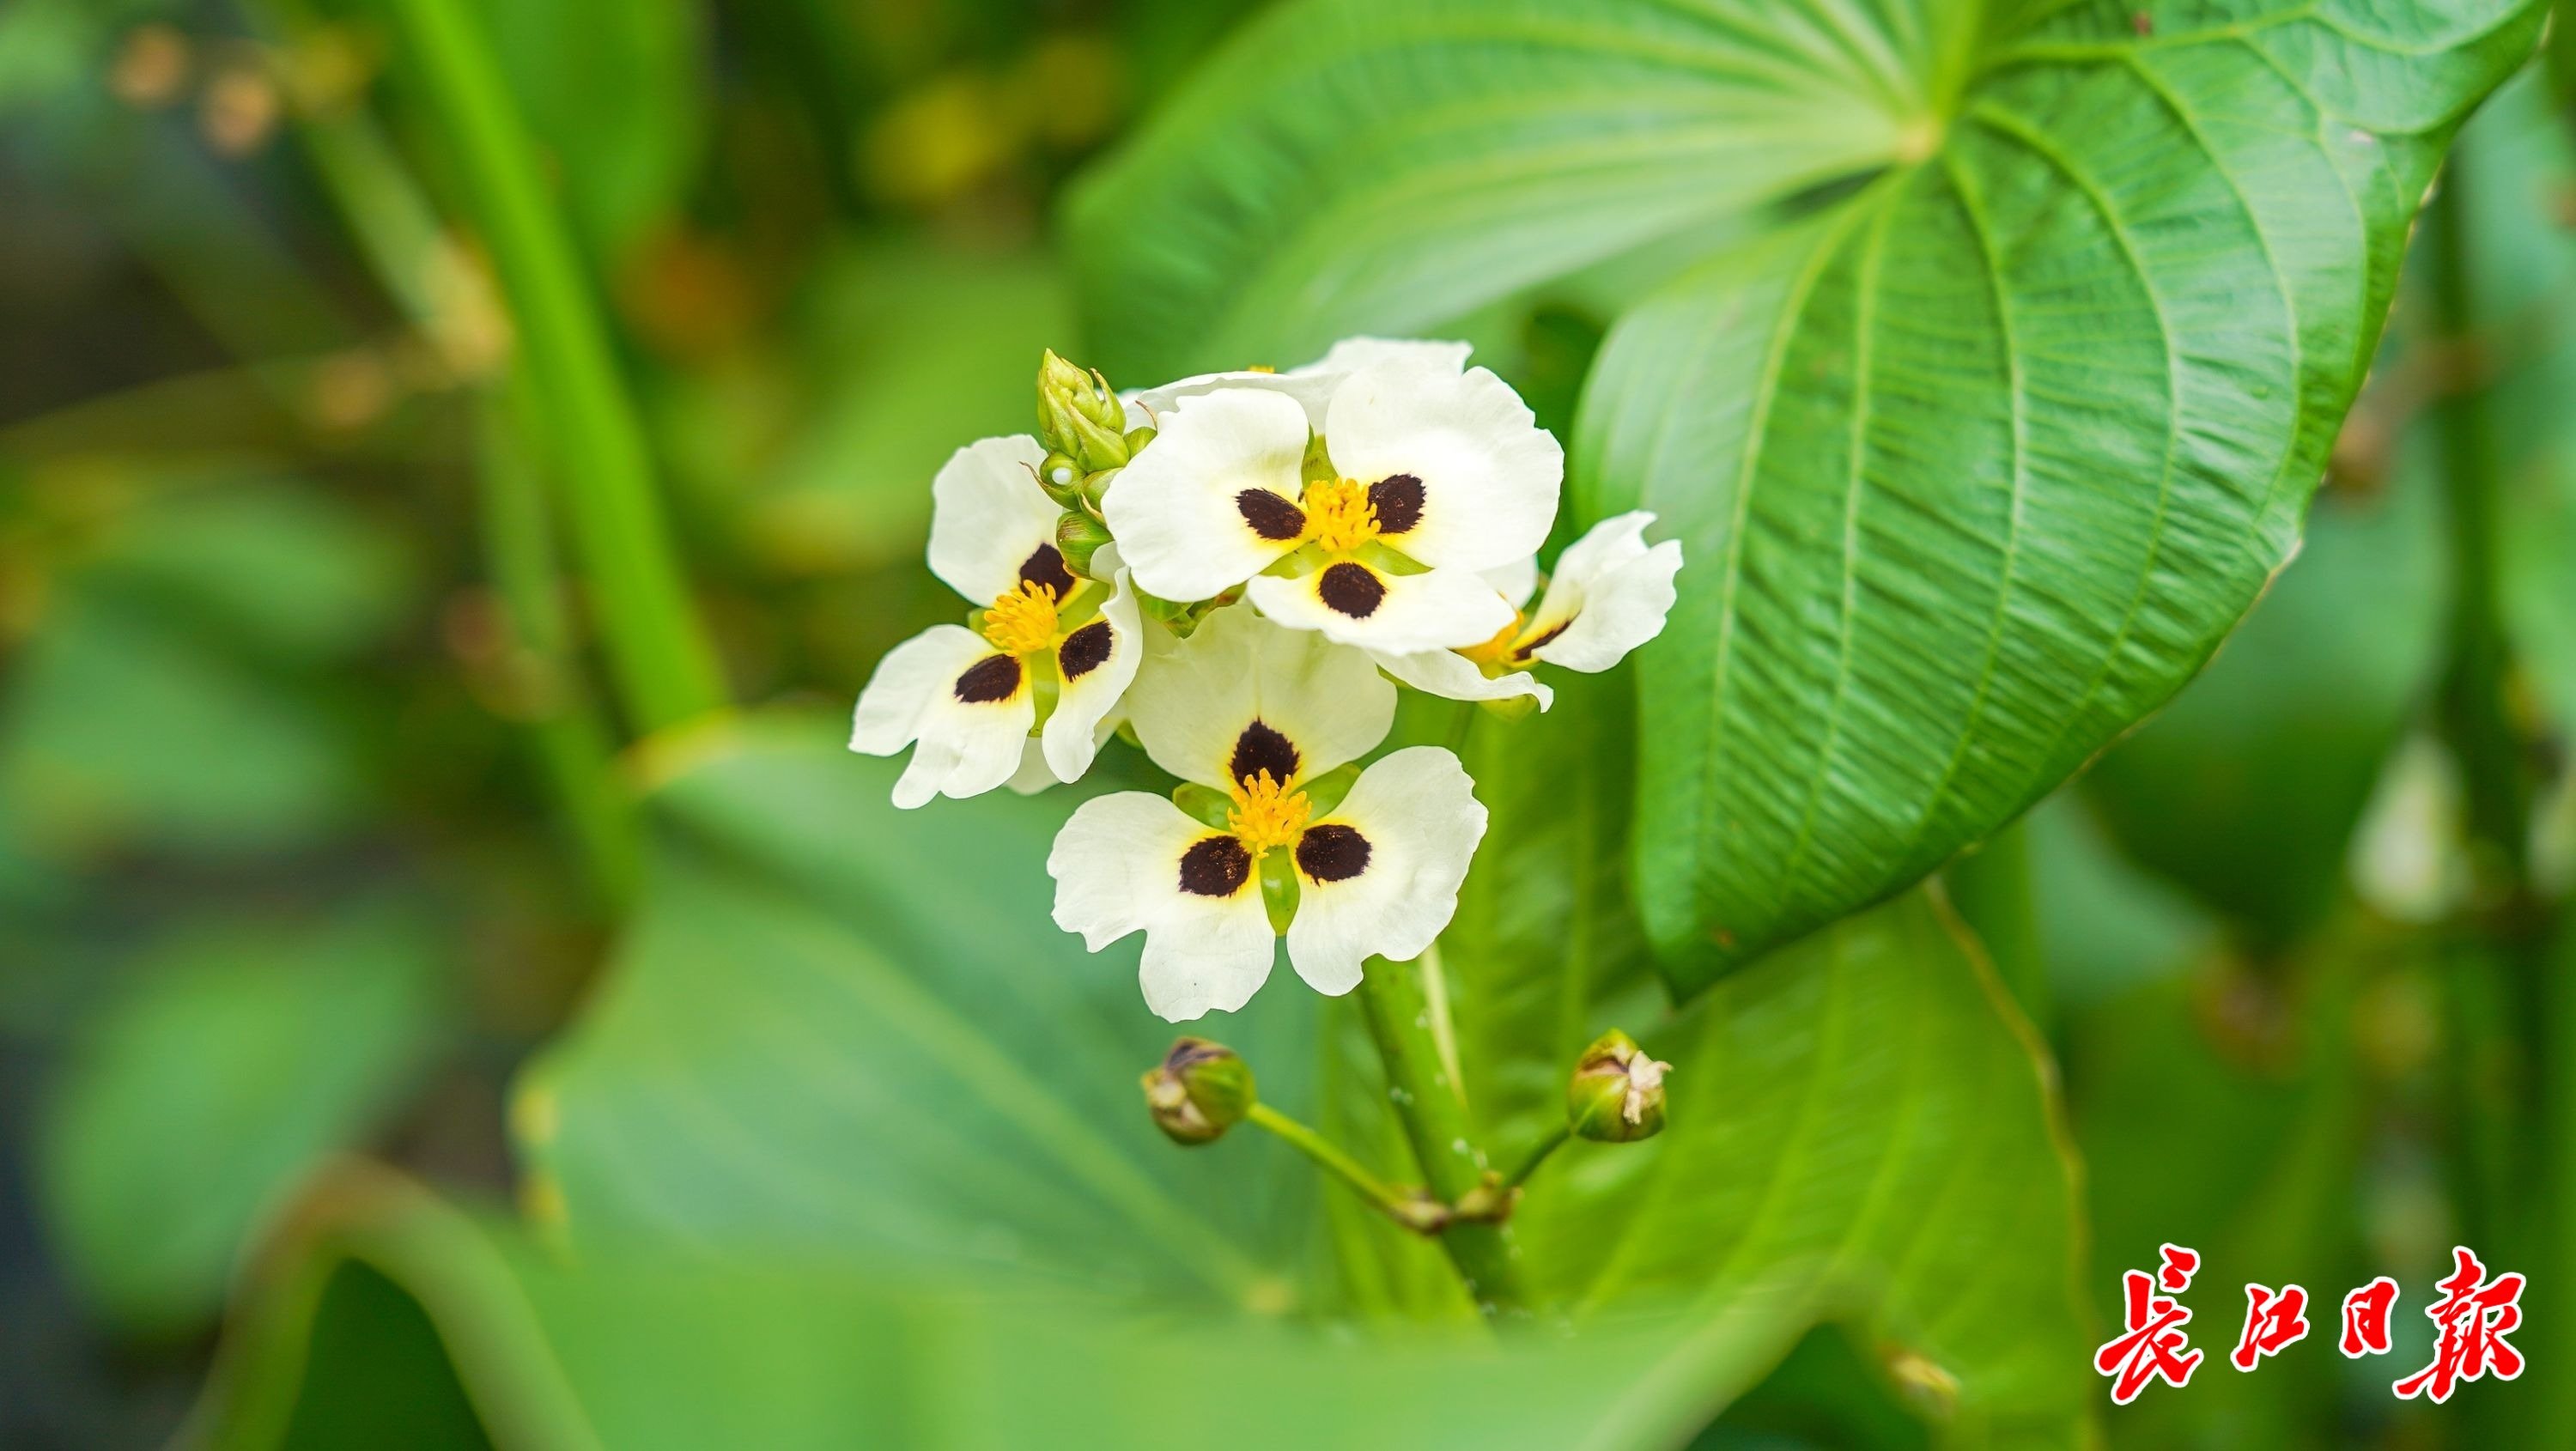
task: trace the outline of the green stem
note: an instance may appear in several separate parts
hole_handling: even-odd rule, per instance
[[[648,448],[564,220],[543,183],[539,161],[469,0],[386,0],[497,271],[515,328],[519,366],[527,377],[550,476],[563,482],[567,513],[594,597],[607,657],[631,723],[642,731],[661,729],[724,706],[726,697],[714,650],[694,612],[662,519]]]
[[[503,384],[486,389],[476,402],[478,510],[486,569],[530,679],[528,728],[535,755],[564,816],[584,873],[600,903],[614,914],[630,902],[639,871],[640,838],[631,798],[615,772],[616,743],[577,664],[574,633],[559,600],[557,551],[541,479],[526,442],[539,435],[524,385]],[[299,117],[296,134],[380,285],[424,334],[438,328],[441,303],[430,278],[444,240],[435,212],[369,112],[351,106]],[[255,13],[275,38],[288,45],[310,40],[318,25],[301,0],[270,0]]]
[[[2511,1264],[2576,1216],[2576,1204],[2545,1203],[2539,1217],[2525,1204],[2526,1156],[2535,1144],[2544,1160],[2536,1177],[2544,1190],[2565,1181],[2570,1132],[2559,1096],[2535,1084],[2553,1033],[2542,933],[2546,918],[2531,880],[2528,835],[2534,791],[2530,757],[2509,706],[2512,653],[2503,613],[2497,557],[2502,472],[2476,340],[2480,313],[2470,251],[2468,194],[2472,177],[2456,152],[2446,165],[2423,232],[2434,325],[2456,376],[2434,419],[2442,456],[2452,595],[2445,662],[2435,709],[2437,727],[2460,770],[2472,871],[2472,900],[2450,928],[2445,975],[2457,1041],[2451,1057],[2462,1147],[2453,1167],[2467,1232]],[[2473,1404],[2478,1444],[2531,1443],[2506,1425],[2514,1420],[2576,1421],[2561,1392],[2532,1407],[2492,1402]]]
[[[558,594],[554,547],[544,498],[532,464],[516,445],[523,432],[511,426],[506,409],[526,406],[513,389],[509,396],[484,401],[479,511],[488,571],[528,675],[527,725],[538,760],[562,810],[586,876],[601,904],[616,914],[631,901],[640,871],[640,834],[631,797],[616,775],[614,741],[572,661],[571,631]]]
[[[1520,1189],[1554,1153],[1571,1139],[1571,1129],[1560,1124],[1552,1133],[1531,1151],[1516,1170],[1504,1178],[1500,1187],[1505,1192]]]
[[[1436,1231],[1444,1211],[1438,1204],[1405,1194],[1379,1180],[1345,1152],[1302,1123],[1281,1113],[1265,1103],[1256,1102],[1247,1112],[1246,1119],[1283,1140],[1340,1179],[1374,1207],[1404,1227],[1426,1233]]]
[[[1391,1101],[1433,1196],[1452,1205],[1484,1186],[1490,1172],[1473,1141],[1465,1099],[1442,1057],[1425,970],[1437,971],[1436,954],[1408,964],[1372,958],[1358,992],[1364,1018],[1384,1065]],[[1517,1253],[1509,1223],[1456,1220],[1441,1233],[1441,1242],[1481,1312],[1490,1318],[1528,1314],[1515,1258]]]

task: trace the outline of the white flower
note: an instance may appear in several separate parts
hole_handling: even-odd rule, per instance
[[[1459,370],[1455,348],[1374,346],[1365,365],[1338,378],[1323,405],[1323,457],[1309,460],[1310,405],[1270,384],[1235,381],[1175,399],[1154,440],[1123,470],[1104,498],[1104,518],[1141,590],[1172,601],[1209,600],[1237,585],[1271,619],[1345,643],[1402,654],[1478,644],[1511,623],[1512,607],[1476,574],[1532,555],[1554,519],[1562,477],[1563,451],[1506,384],[1486,369]]]
[[[1230,388],[1245,387],[1278,392],[1299,402],[1314,430],[1324,430],[1328,404],[1334,392],[1351,373],[1384,361],[1403,361],[1456,374],[1463,372],[1472,346],[1464,342],[1404,340],[1355,337],[1337,342],[1321,360],[1283,371],[1253,369],[1198,375],[1128,395],[1130,426],[1155,425],[1183,399]]]
[[[1552,703],[1552,692],[1524,669],[1536,660],[1587,673],[1604,672],[1661,631],[1677,596],[1673,580],[1683,562],[1678,540],[1646,545],[1642,533],[1656,518],[1651,512],[1635,511],[1601,521],[1562,553],[1536,611],[1523,615],[1516,608],[1536,586],[1535,564],[1523,563],[1485,572],[1487,582],[1516,606],[1514,621],[1490,639],[1470,649],[1401,654],[1372,650],[1372,658],[1395,679],[1429,693],[1459,700],[1497,700],[1525,695],[1535,697],[1543,710]]]
[[[934,480],[934,512],[928,554],[933,573],[970,600],[986,604],[977,627],[937,625],[888,652],[858,700],[850,748],[878,756],[916,747],[892,794],[896,806],[914,808],[938,794],[965,798],[1004,785],[1019,772],[1033,727],[1038,727],[1038,752],[1056,779],[1071,782],[1088,770],[1113,714],[1141,664],[1143,632],[1127,573],[1117,568],[1109,586],[1071,574],[1053,540],[1059,509],[1038,486],[1033,471],[1045,452],[1032,437],[988,438],[957,451]],[[1094,567],[1116,563],[1106,550]]]
[[[1100,797],[1081,805],[1059,834],[1047,865],[1057,884],[1054,919],[1096,951],[1140,929],[1146,936],[1140,979],[1149,1008],[1173,1022],[1241,1007],[1267,978],[1274,956],[1274,906],[1283,917],[1290,964],[1316,990],[1337,996],[1357,985],[1369,955],[1405,960],[1425,950],[1447,924],[1487,817],[1456,757],[1433,746],[1397,750],[1361,771],[1336,802],[1330,793],[1348,773],[1335,770],[1377,745],[1392,722],[1396,692],[1363,655],[1234,609],[1211,615],[1191,638],[1159,651],[1131,697],[1131,722],[1152,759],[1200,789],[1210,821],[1156,795],[1129,792]]]

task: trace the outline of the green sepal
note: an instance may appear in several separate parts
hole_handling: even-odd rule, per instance
[[[1038,467],[1038,477],[1041,487],[1053,501],[1066,508],[1077,508],[1084,472],[1080,463],[1069,454],[1051,451]]]
[[[1171,798],[1176,806],[1187,815],[1209,827],[1221,830],[1227,828],[1227,819],[1233,805],[1226,793],[1195,783],[1185,783],[1173,790]]]
[[[1054,542],[1071,572],[1086,578],[1097,579],[1092,569],[1093,559],[1099,549],[1111,541],[1109,531],[1098,519],[1078,508],[1069,508],[1058,518]]]
[[[1358,763],[1347,763],[1331,771],[1304,782],[1299,788],[1308,798],[1310,819],[1322,817],[1338,807],[1362,772]]]
[[[1234,1050],[1208,1040],[1186,1037],[1176,1040],[1161,1063],[1141,1077],[1149,1112],[1159,1130],[1176,1143],[1194,1147],[1214,1141],[1243,1119],[1257,1101],[1257,1086],[1251,1069]]]
[[[1335,481],[1340,477],[1329,456],[1324,436],[1320,433],[1311,433],[1301,461],[1301,481],[1308,484]]]
[[[1295,915],[1300,897],[1300,887],[1291,852],[1283,850],[1267,853],[1261,861],[1259,875],[1265,911],[1275,935],[1285,936]]]

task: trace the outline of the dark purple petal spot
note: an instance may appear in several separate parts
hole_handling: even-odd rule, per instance
[[[1248,782],[1265,770],[1275,784],[1285,787],[1295,779],[1301,764],[1301,754],[1285,735],[1261,720],[1255,718],[1240,734],[1230,757],[1230,772],[1234,780]]]
[[[1018,577],[1023,583],[1036,583],[1050,590],[1060,602],[1072,593],[1075,581],[1058,549],[1052,544],[1042,544],[1019,566]]]
[[[953,685],[953,693],[959,701],[969,704],[995,703],[1009,700],[1018,690],[1022,680],[1022,665],[1016,657],[1006,654],[996,654],[980,659],[959,675]]]
[[[1366,618],[1378,608],[1387,593],[1386,586],[1371,569],[1353,562],[1345,561],[1329,565],[1318,578],[1316,587],[1318,596],[1324,604],[1338,612],[1355,619]]]
[[[1247,488],[1237,494],[1235,500],[1238,511],[1252,530],[1262,539],[1273,542],[1284,542],[1295,539],[1305,530],[1306,515],[1298,505],[1267,489]]]
[[[1543,647],[1563,634],[1573,621],[1569,619],[1550,628],[1514,651],[1515,657],[1524,661],[1532,658],[1536,650]]]
[[[1338,882],[1359,876],[1368,866],[1372,852],[1368,839],[1355,828],[1344,824],[1326,823],[1309,828],[1303,833],[1295,850],[1296,864],[1307,877],[1320,883]]]
[[[1114,639],[1108,621],[1097,620],[1069,634],[1058,650],[1058,661],[1062,678],[1068,682],[1079,679],[1108,661],[1113,652]]]
[[[1376,519],[1378,531],[1383,535],[1398,535],[1410,532],[1421,520],[1425,497],[1424,483],[1419,477],[1399,473],[1379,481],[1368,487],[1368,498]]]
[[[1212,835],[1193,843],[1180,857],[1177,883],[1181,891],[1196,896],[1220,898],[1230,897],[1242,888],[1251,875],[1253,858],[1240,841],[1229,835]]]

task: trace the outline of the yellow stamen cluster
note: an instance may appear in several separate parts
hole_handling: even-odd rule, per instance
[[[1527,617],[1516,610],[1513,620],[1485,642],[1459,651],[1466,658],[1481,665],[1502,663],[1518,643]]]
[[[1308,797],[1301,791],[1290,791],[1285,784],[1274,780],[1269,771],[1261,770],[1248,781],[1238,781],[1231,789],[1233,804],[1227,814],[1227,827],[1257,860],[1271,849],[1292,845],[1304,831],[1310,812]]]
[[[1032,581],[1023,581],[1018,588],[997,598],[987,612],[982,633],[996,649],[1015,655],[1032,654],[1053,645],[1058,631],[1058,601],[1051,587]]]
[[[1350,553],[1378,535],[1378,521],[1366,488],[1353,480],[1346,478],[1332,481],[1319,481],[1308,485],[1304,493],[1304,508],[1308,519],[1306,536],[1330,553]]]

